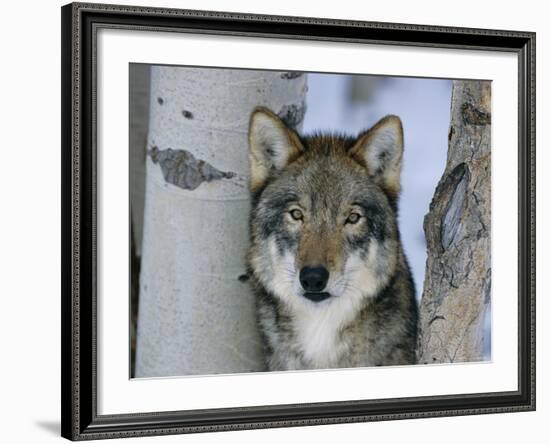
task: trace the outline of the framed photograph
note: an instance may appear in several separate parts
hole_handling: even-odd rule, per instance
[[[62,436],[78,440],[535,410],[535,33],[522,32],[74,3],[62,9]]]

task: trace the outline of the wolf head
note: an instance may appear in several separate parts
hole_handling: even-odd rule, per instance
[[[251,247],[249,253],[249,262],[254,278],[272,295],[291,308],[312,310],[337,304],[345,304],[349,307],[358,307],[386,286],[396,267],[400,251],[396,215],[403,147],[403,133],[400,118],[389,115],[356,138],[327,135],[301,137],[270,110],[261,107],[255,109],[250,118],[249,135],[250,187],[252,193],[251,232]]]

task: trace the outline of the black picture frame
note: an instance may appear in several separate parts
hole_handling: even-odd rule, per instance
[[[77,440],[338,423],[523,411],[535,410],[535,33],[525,32],[295,17],[272,16],[95,4],[73,3],[62,7],[62,79],[62,193],[62,434],[66,439]],[[511,52],[517,54],[519,70],[519,134],[518,147],[519,173],[518,194],[519,198],[518,337],[518,390],[509,392],[353,401],[131,414],[97,415],[96,344],[96,218],[95,73],[95,48],[96,30],[100,27],[110,27],[214,34],[416,46]]]

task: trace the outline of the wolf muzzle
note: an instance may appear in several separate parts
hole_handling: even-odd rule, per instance
[[[325,288],[329,278],[329,272],[324,266],[305,266],[300,271],[299,279],[303,289],[305,290],[304,297],[312,301],[317,302],[327,299],[330,295],[329,293],[323,291]]]

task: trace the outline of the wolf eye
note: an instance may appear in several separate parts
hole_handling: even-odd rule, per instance
[[[346,220],[345,224],[355,224],[360,221],[361,215],[359,214],[354,212],[350,214]]]
[[[297,209],[294,209],[290,211],[290,214],[293,219],[298,221],[303,219],[303,214],[301,210]]]

